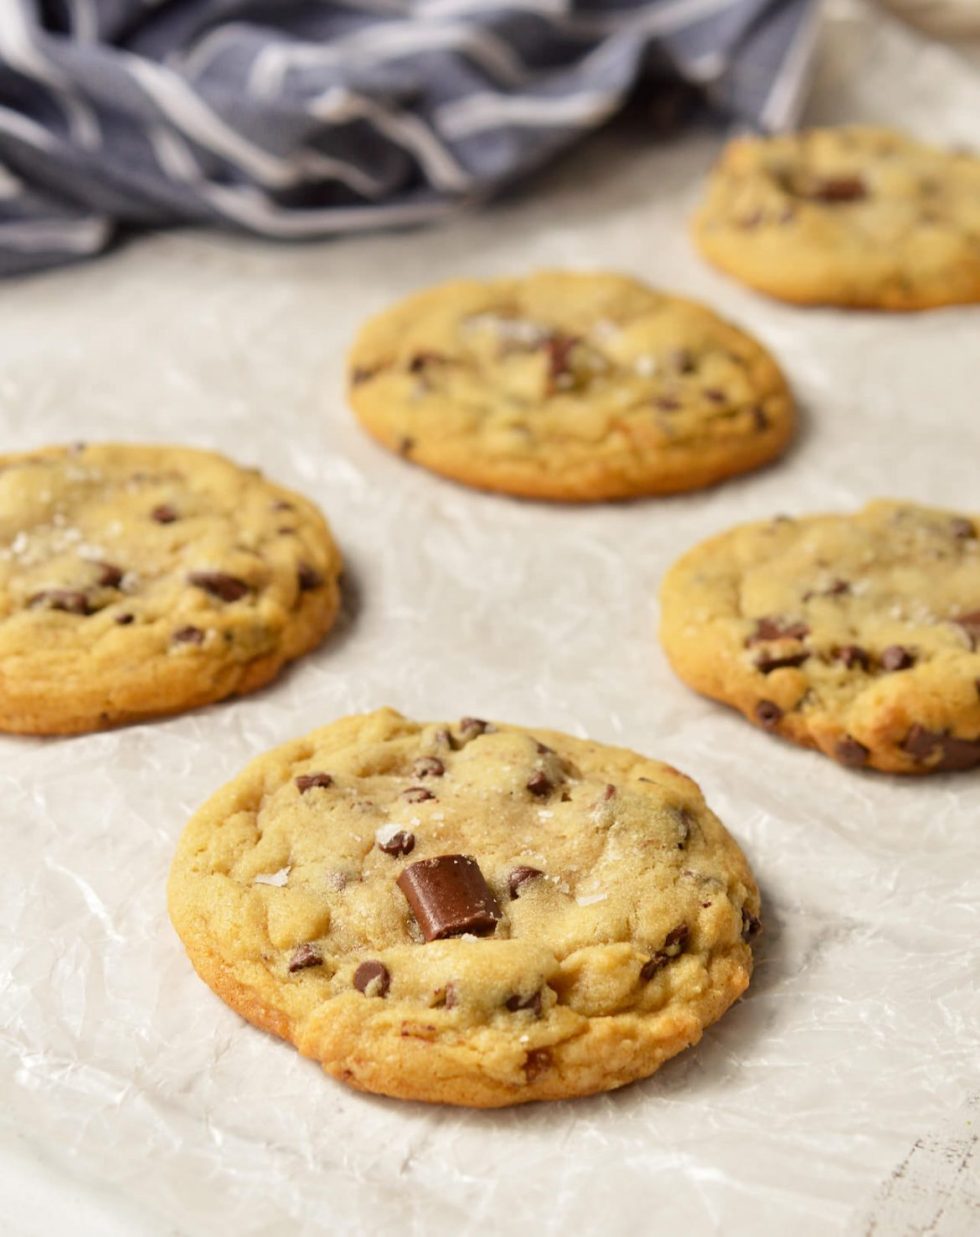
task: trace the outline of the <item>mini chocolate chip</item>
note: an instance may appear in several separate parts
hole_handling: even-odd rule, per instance
[[[956,617],[952,621],[962,629],[969,639],[973,649],[980,647],[980,609]]]
[[[652,401],[654,407],[661,411],[670,412],[679,410],[681,406],[680,400],[671,396],[656,396]]]
[[[402,792],[401,797],[406,800],[413,803],[420,803],[437,798],[434,793],[424,786],[413,786],[407,788]]]
[[[868,670],[870,663],[870,656],[861,646],[853,645],[845,645],[835,651],[834,658],[843,664],[849,670],[856,666],[864,670]]]
[[[429,756],[425,756],[417,758],[413,765],[413,775],[418,778],[435,777],[442,777],[445,772],[445,766],[442,760]]]
[[[741,912],[742,928],[740,932],[744,941],[759,934],[762,929],[762,924],[760,919],[743,908]]]
[[[938,771],[962,771],[971,769],[980,763],[980,737],[973,739],[963,739],[952,736],[945,732],[934,732],[916,723],[910,730],[901,745],[902,749],[920,763],[925,763],[938,753],[939,759],[932,767]]]
[[[805,622],[797,621],[789,621],[779,617],[765,616],[757,620],[755,631],[746,642],[750,645],[763,641],[782,639],[802,639],[810,633],[810,628]]]
[[[117,588],[122,581],[124,574],[123,570],[117,566],[113,564],[105,562],[101,562],[97,564],[99,571],[97,582],[100,586],[112,588]]]
[[[242,598],[250,591],[248,584],[241,579],[222,572],[214,571],[192,571],[187,578],[189,583],[194,586],[225,602],[233,602]]]
[[[119,625],[130,625],[134,620],[134,614],[127,612],[126,612],[115,615],[114,622]]]
[[[543,771],[537,771],[531,775],[526,784],[526,788],[534,795],[538,797],[544,797],[551,793],[553,789],[553,784]]]
[[[519,897],[522,887],[527,883],[541,877],[545,874],[540,870],[529,866],[519,866],[512,871],[508,878],[508,886],[511,900],[515,900]]]
[[[41,608],[60,611],[77,615],[88,616],[94,612],[89,598],[83,591],[62,589],[49,589],[34,594],[28,600],[28,607],[33,608]]]
[[[776,657],[770,656],[764,653],[759,655],[755,660],[754,665],[764,674],[768,674],[780,668],[798,667],[808,660],[810,654],[803,652],[798,654]]]
[[[493,934],[501,915],[498,905],[475,859],[470,856],[451,854],[418,861],[405,868],[397,878],[396,883],[408,902],[426,941],[430,941],[467,934],[481,936]]]
[[[536,1017],[540,1016],[542,1007],[542,994],[540,989],[529,997],[523,998],[516,994],[507,999],[505,1003],[507,1009],[511,1012],[516,1012],[524,1010],[531,1010]]]
[[[542,1048],[528,1051],[525,1057],[523,1068],[526,1080],[529,1084],[534,1081],[551,1067],[553,1058],[549,1049]]]
[[[313,967],[321,966],[323,962],[323,957],[318,947],[311,943],[305,943],[298,946],[294,951],[288,965],[288,971],[292,973]]]
[[[354,987],[363,994],[376,996],[380,998],[386,997],[390,986],[390,974],[386,967],[379,961],[372,960],[363,962],[358,966],[354,974],[353,981]],[[373,992],[367,991],[373,987]]]
[[[169,524],[178,520],[178,514],[174,507],[165,503],[155,506],[151,512],[151,518],[156,522],[162,524]]]
[[[386,854],[394,856],[407,855],[414,849],[416,838],[411,832],[399,831],[383,842],[377,843],[379,849]]]
[[[488,728],[488,723],[482,719],[471,717],[463,717],[459,724],[459,728],[463,735],[468,738],[472,738],[486,733]]]
[[[294,779],[300,794],[304,794],[312,788],[330,788],[333,784],[333,776],[325,772],[315,772],[307,774],[299,775]]]
[[[869,749],[850,735],[845,735],[834,744],[834,755],[839,762],[849,767],[862,767],[866,763],[869,753]]]
[[[976,528],[970,520],[960,517],[955,517],[951,522],[951,530],[954,537],[960,540],[967,540],[976,539],[977,535]]]
[[[840,176],[826,179],[817,183],[811,191],[802,195],[813,200],[830,203],[837,203],[861,200],[868,196],[868,190],[862,179],[856,176]]]
[[[767,700],[760,700],[755,707],[755,716],[761,725],[767,729],[772,729],[777,726],[783,715],[782,709],[774,702]]]
[[[173,642],[179,644],[185,643],[199,645],[203,643],[205,638],[205,633],[200,629],[191,625],[187,625],[174,631],[172,638]]]
[[[880,658],[882,669],[891,672],[907,669],[915,664],[915,657],[907,648],[897,645],[887,646],[882,653]]]
[[[323,583],[323,577],[318,571],[305,562],[298,565],[298,583],[300,591],[310,591],[320,587]]]

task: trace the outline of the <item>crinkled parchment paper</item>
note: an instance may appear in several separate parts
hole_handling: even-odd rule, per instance
[[[904,780],[851,772],[770,738],[675,681],[653,637],[657,580],[679,551],[731,522],[776,513],[852,508],[877,493],[980,509],[980,309],[897,316],[798,310],[767,302],[705,267],[687,242],[684,222],[721,139],[703,131],[664,145],[619,128],[552,171],[519,198],[431,231],[291,249],[193,233],[144,239],[101,262],[0,289],[0,406],[4,450],[77,437],[179,441],[222,449],[321,502],[349,561],[346,617],[328,643],[262,694],[174,720],[60,742],[0,738],[2,957],[0,1227],[19,1234],[535,1233],[782,1234],[966,1234],[978,1232],[976,1168],[980,775]],[[385,703],[423,719],[475,714],[558,728],[640,748],[688,770],[749,853],[763,889],[766,928],[750,993],[702,1041],[649,1080],[603,1098],[489,1113],[428,1108],[354,1094],[233,1014],[194,976],[165,915],[164,883],[175,841],[192,809],[255,754],[341,714]],[[703,494],[619,506],[560,508],[480,495],[434,478],[378,450],[355,428],[342,399],[342,352],[361,316],[429,280],[550,264],[613,266],[708,301],[758,334],[786,365],[806,415],[799,443],[780,465]],[[894,25],[835,6],[809,119],[882,118],[952,142],[980,137],[980,81],[956,56]]]

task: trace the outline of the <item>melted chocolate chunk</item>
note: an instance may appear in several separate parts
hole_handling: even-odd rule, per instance
[[[354,987],[363,994],[382,998],[386,997],[390,987],[390,973],[380,961],[372,960],[360,963],[354,974],[353,981]]]
[[[179,644],[185,643],[190,644],[199,645],[203,643],[205,638],[205,634],[199,627],[188,625],[174,631],[172,638],[173,642]]]
[[[919,763],[931,763],[934,756],[939,756],[932,766],[937,771],[964,771],[980,765],[980,736],[973,739],[956,738],[945,732],[931,731],[920,725],[914,725],[901,744],[902,750]]]
[[[163,503],[158,505],[151,510],[151,518],[156,522],[162,524],[168,524],[174,522],[179,518],[176,509],[170,504]]]
[[[106,562],[101,562],[97,564],[99,570],[97,582],[100,586],[112,588],[117,588],[122,582],[124,575],[124,571],[116,565]]]
[[[508,887],[511,900],[515,900],[519,897],[522,887],[527,883],[541,877],[545,874],[540,870],[529,866],[519,866],[512,871],[508,878]]]
[[[640,977],[642,981],[647,982],[671,960],[683,951],[689,937],[689,927],[685,924],[681,924],[670,932],[665,939],[663,947],[652,956],[641,968]]]
[[[770,428],[771,423],[765,410],[759,406],[755,406],[752,411],[754,426],[757,432],[763,432]]]
[[[489,723],[481,719],[472,717],[463,717],[459,724],[459,728],[464,737],[469,738],[474,738],[488,732],[490,729]]]
[[[134,620],[134,615],[128,611],[115,616],[114,621],[117,624],[123,626],[131,624]]]
[[[791,621],[778,617],[767,616],[757,620],[756,629],[746,642],[750,645],[760,642],[782,639],[803,639],[809,634],[810,628],[805,622],[797,621]]]
[[[951,522],[951,530],[954,537],[960,540],[967,540],[976,539],[977,534],[976,528],[970,520],[962,517],[955,517]]]
[[[915,663],[915,656],[911,651],[901,645],[893,645],[888,647],[882,652],[880,660],[882,668],[889,672],[901,671],[912,667]]]
[[[606,784],[603,793],[602,800],[607,802],[615,797],[617,793],[617,788],[611,784]]]
[[[559,384],[562,378],[572,373],[570,361],[572,352],[579,342],[577,337],[557,333],[550,336],[544,341],[543,346],[547,355],[549,384],[552,389]]]
[[[796,654],[777,657],[762,653],[756,658],[754,664],[763,674],[768,674],[778,669],[790,667],[798,667],[808,660],[809,655],[806,651]]]
[[[190,584],[225,602],[234,602],[245,596],[250,590],[248,584],[241,579],[222,572],[214,571],[195,571],[190,573],[187,578]]]
[[[409,802],[415,803],[419,803],[435,799],[436,797],[434,793],[424,786],[414,786],[406,788],[402,793],[401,797]]]
[[[531,1010],[536,1017],[540,1016],[542,1007],[542,993],[540,989],[528,997],[522,997],[516,994],[507,999],[505,1003],[507,1009],[511,1012],[516,1012],[524,1010]]]
[[[767,729],[772,729],[777,726],[783,715],[782,709],[774,702],[767,700],[760,700],[755,707],[755,717],[762,726]]]
[[[759,934],[762,929],[762,924],[760,919],[743,908],[741,914],[742,925],[741,934],[744,941]]]
[[[409,372],[413,374],[421,374],[429,367],[435,365],[443,364],[447,362],[448,358],[442,354],[431,351],[416,353],[411,359],[408,366]]]
[[[841,763],[849,767],[862,767],[866,763],[869,753],[869,749],[850,735],[845,735],[834,744],[834,756]]]
[[[423,779],[427,777],[442,777],[445,772],[445,765],[439,758],[427,756],[417,758],[413,765],[413,775],[418,778]]]
[[[298,946],[292,954],[288,967],[290,973],[322,965],[323,957],[318,947],[311,943],[305,943]]]
[[[400,831],[393,835],[386,841],[377,843],[379,849],[386,854],[394,856],[408,855],[414,849],[416,839],[412,832]]]
[[[313,788],[330,788],[333,784],[333,776],[325,772],[315,772],[307,774],[299,775],[294,779],[299,792],[303,794]]]
[[[310,591],[317,589],[323,584],[323,577],[318,571],[308,564],[304,562],[299,564],[297,575],[299,588],[301,592]]]
[[[484,878],[476,860],[469,856],[455,854],[421,860],[405,868],[395,881],[408,902],[427,942],[467,934],[482,936],[492,934],[501,915],[498,905]]]
[[[552,782],[543,771],[537,771],[531,775],[526,784],[526,788],[537,797],[545,797],[551,793],[554,788]]]
[[[850,670],[856,666],[865,671],[870,667],[870,657],[867,651],[856,645],[849,645],[840,647],[834,654],[834,658]]]
[[[86,616],[93,614],[94,609],[89,598],[85,592],[77,590],[59,589],[49,589],[36,593],[28,599],[28,608],[41,608],[60,611],[77,615]]]
[[[553,1058],[550,1050],[546,1048],[529,1050],[525,1057],[523,1068],[527,1082],[530,1083],[534,1081],[551,1067]]]
[[[830,203],[844,203],[862,200],[868,196],[868,190],[862,179],[856,176],[842,176],[840,177],[828,178],[818,183],[808,192],[802,195],[812,200]]]

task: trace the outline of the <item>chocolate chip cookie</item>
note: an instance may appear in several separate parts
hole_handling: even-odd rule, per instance
[[[702,306],[617,275],[544,272],[521,279],[453,282],[411,296],[364,325],[350,356],[350,400],[359,420],[376,439],[413,462],[470,485],[534,498],[576,501],[612,499],[696,489],[762,465],[780,453],[792,435],[794,415],[790,392],[774,360],[757,341]]]
[[[338,608],[340,559],[324,519],[310,502],[217,455],[187,448],[103,444],[41,450],[0,457],[0,730],[39,734],[71,734],[187,709],[258,688],[274,677],[284,663],[315,647],[332,624]]]
[[[699,1036],[747,988],[753,961],[749,940],[760,929],[758,892],[744,858],[690,779],[658,761],[596,743],[467,718],[455,724],[417,724],[388,709],[338,721],[256,759],[197,812],[180,840],[169,883],[170,915],[201,978],[246,1019],[286,1039],[353,1087],[397,1097],[487,1107],[589,1094],[645,1077]]]
[[[701,252],[717,266],[753,288],[789,302],[903,310],[980,301],[980,158],[973,154],[937,149],[886,129],[859,126],[814,130],[774,137],[739,139],[730,144],[710,179],[706,199],[695,219],[694,235]]]
[[[911,774],[970,769],[980,764],[980,520],[973,516],[880,499],[856,514],[777,519],[743,526],[697,545],[674,565],[663,582],[661,641],[676,672],[696,690],[734,706],[760,727],[825,753],[844,765]]]

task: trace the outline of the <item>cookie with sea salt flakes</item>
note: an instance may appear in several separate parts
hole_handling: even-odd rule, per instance
[[[473,486],[532,498],[575,501],[615,499],[696,489],[759,466],[779,455],[791,437],[795,415],[788,387],[774,360],[756,340],[702,306],[618,275],[546,271],[522,278],[447,283],[409,297],[366,323],[350,355],[350,401],[361,424],[382,444],[430,470]]]
[[[760,929],[758,892],[744,858],[691,780],[670,767],[632,752],[558,734],[465,718],[457,724],[418,724],[386,709],[334,722],[256,759],[197,812],[180,839],[169,882],[170,916],[200,977],[247,1020],[290,1041],[335,1077],[359,1089],[418,1100],[488,1107],[590,1094],[645,1077],[700,1036],[746,989],[753,965],[749,939]]]
[[[735,707],[758,726],[820,751],[845,765],[911,774],[970,769],[980,764],[980,518],[896,501],[878,500],[855,514],[776,519],[735,528],[694,547],[671,568],[663,583],[661,640],[676,673],[696,690]]]
[[[213,453],[177,447],[100,444],[51,448],[0,457],[0,730],[38,734],[76,733],[180,711],[258,688],[274,677],[283,665],[314,647],[329,629],[338,610],[340,559],[324,519],[311,502]]]
[[[706,196],[693,224],[697,246],[711,262],[753,288],[788,302],[906,310],[980,301],[980,159],[974,154],[934,148],[886,129],[856,126],[736,140],[729,145],[710,179]]]

